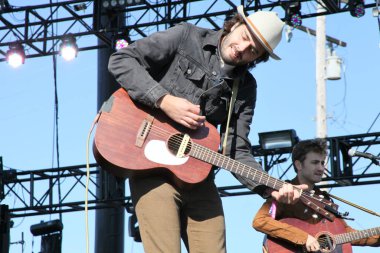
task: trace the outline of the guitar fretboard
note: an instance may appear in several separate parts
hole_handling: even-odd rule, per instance
[[[365,238],[372,237],[370,236],[380,235],[380,227],[377,227],[369,229],[363,230],[362,230],[346,233],[336,235],[335,238],[337,244],[342,244]]]
[[[223,168],[231,172],[242,176],[252,180],[259,184],[265,185],[273,189],[278,190],[283,186],[284,182],[270,176],[266,173],[260,169],[249,166],[225,156],[219,153],[212,150],[206,148],[195,143],[193,143],[193,146],[190,152],[190,156],[206,162],[213,165]]]

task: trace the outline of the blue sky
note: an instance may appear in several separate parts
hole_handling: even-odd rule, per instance
[[[21,68],[13,69],[4,62],[0,63],[0,155],[6,168],[12,168],[23,171],[56,167],[54,135],[54,86],[52,57],[41,57],[27,60]],[[380,112],[379,97],[380,93],[379,80],[380,38],[378,20],[371,15],[371,10],[367,9],[366,15],[359,19],[351,17],[349,13],[330,15],[326,17],[326,34],[346,42],[348,47],[335,47],[336,53],[343,59],[341,80],[326,82],[327,97],[328,137],[366,133]],[[314,138],[316,133],[315,110],[316,106],[315,83],[315,37],[294,29],[291,41],[287,42],[285,36],[277,51],[283,61],[271,61],[260,65],[252,71],[258,82],[258,99],[250,137],[253,146],[258,144],[258,133],[288,129],[295,129],[301,139]],[[57,61],[57,77],[59,108],[59,132],[60,166],[86,164],[86,138],[92,122],[96,114],[97,68],[96,50],[80,52],[74,61],[66,62],[58,56]],[[227,246],[229,252],[260,252],[263,235],[251,228],[252,218],[263,202],[259,196],[244,196],[223,198],[227,228]],[[85,252],[85,233],[84,212],[63,214],[64,229],[63,234],[63,252]],[[380,206],[377,200],[380,186],[376,185],[334,188],[331,193],[372,210],[380,212]],[[36,252],[40,250],[39,237],[32,238],[29,230],[30,226],[43,220],[58,219],[57,215],[14,219],[15,226],[11,231],[11,242],[21,241],[21,232],[25,237],[25,252]],[[354,228],[363,229],[380,226],[380,218],[363,212],[339,202],[342,211],[348,211],[355,221],[348,221]],[[234,185],[238,183],[229,173],[221,171],[216,178],[217,186]],[[143,253],[141,244],[133,242],[125,229],[125,252]],[[354,252],[359,253],[379,252],[377,248],[354,247]],[[269,172],[276,178],[287,167],[280,164]],[[90,210],[91,245],[94,240],[94,212]],[[17,200],[10,194],[2,203],[12,207]],[[303,25],[315,29],[315,18],[305,19]],[[371,132],[380,132],[380,119],[374,123]],[[21,252],[21,246],[15,243],[11,248],[10,253]],[[379,166],[372,166],[368,172],[375,173],[380,171]],[[84,197],[84,189],[77,189],[79,198]],[[62,182],[62,187],[70,187],[70,180]],[[20,195],[23,190],[17,189]],[[374,153],[380,150],[376,147]],[[91,161],[95,162],[91,154]]]

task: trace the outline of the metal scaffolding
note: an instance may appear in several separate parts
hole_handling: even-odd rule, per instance
[[[181,1],[177,0],[155,1],[145,1],[145,4],[135,5],[120,9],[108,10],[101,8],[101,0],[88,1],[80,0],[73,1],[63,1],[55,3],[49,3],[38,5],[0,7],[0,62],[4,61],[9,45],[16,43],[20,43],[24,45],[26,52],[26,58],[32,58],[57,54],[56,48],[63,36],[70,34],[79,39],[78,43],[79,51],[92,50],[112,46],[112,42],[107,35],[113,35],[127,31],[132,41],[157,31],[165,29],[179,22],[185,21],[215,29],[220,29],[223,21],[235,11],[237,5],[243,4],[248,12],[266,9],[284,13],[284,1],[269,1],[193,0]],[[325,11],[316,13],[313,8],[302,8],[302,19],[350,11],[349,5],[340,1],[320,0],[319,2],[325,7]],[[121,13],[125,15],[126,26],[115,30],[109,23]],[[299,0],[303,4],[315,4],[315,1],[307,0]],[[50,28],[60,26],[53,35]],[[364,6],[366,8],[375,7],[375,2]],[[102,22],[101,17],[108,17],[109,22]],[[204,8],[198,8],[201,1]],[[102,42],[98,43],[97,38]]]

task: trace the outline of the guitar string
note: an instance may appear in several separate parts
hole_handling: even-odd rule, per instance
[[[183,138],[174,135],[168,131],[154,125],[151,125],[150,130],[152,130],[152,132],[157,134],[161,137],[163,137],[167,138],[171,136],[175,136],[170,140],[175,140],[171,142],[179,145],[182,141]],[[280,186],[278,189],[282,187],[285,182],[282,181],[272,177],[267,174],[263,174],[263,177],[267,178],[267,182],[271,182],[273,184],[271,185],[275,185],[279,182]],[[221,156],[222,156],[222,159],[233,159],[226,157],[223,156],[219,153],[211,150],[195,143],[192,144],[195,146],[199,146],[197,147],[204,150],[199,152],[201,152],[207,153],[206,154],[210,153],[210,151],[215,153],[216,155]],[[243,164],[237,161],[233,160],[235,163],[239,163],[240,166],[244,167],[244,171],[245,170],[247,175],[252,173],[249,166]],[[313,193],[312,193],[308,191],[303,191],[302,195],[303,194],[315,200],[320,201],[320,199],[316,198]],[[247,168],[249,172],[248,174],[247,172]]]
[[[217,156],[221,157],[222,160],[227,160],[227,165],[225,166],[222,165],[226,162],[224,161],[220,161],[220,166],[223,167],[227,167],[230,160],[231,162],[232,160],[232,164],[237,164],[237,170],[243,171],[243,173],[238,173],[242,175],[246,173],[246,177],[250,178],[254,177],[258,173],[257,172],[261,173],[260,183],[267,182],[266,184],[268,187],[270,182],[271,189],[272,188],[277,190],[279,189],[286,183],[278,179],[274,178],[260,170],[251,167],[244,164],[240,162],[224,156],[219,153],[204,147],[198,144],[194,143],[193,144],[195,152],[203,153],[204,158],[206,154],[207,160],[211,162],[211,158]],[[322,200],[321,199],[314,197],[316,196],[312,193],[307,191],[304,191],[304,195],[308,196],[308,197],[320,202]],[[308,199],[301,195],[301,198],[305,200],[309,200]],[[276,188],[276,185],[280,186]]]
[[[357,240],[364,238],[367,238],[372,236],[377,235],[380,233],[380,227],[376,227],[374,228],[373,228],[362,230],[355,231],[341,234],[337,234],[332,236],[328,235],[325,237],[329,236],[330,238],[333,237],[333,241],[336,242],[338,242],[338,244],[341,244],[345,242]],[[326,238],[327,239],[322,239],[318,238],[318,241],[324,242],[331,241]]]
[[[256,175],[256,172],[260,170],[254,169],[252,172],[252,167],[246,165],[242,163],[232,159],[224,156],[219,153],[202,146],[196,143],[192,142],[194,147],[198,148],[202,152],[208,156],[208,160],[211,161],[210,157],[215,157],[211,155],[213,153],[217,156],[221,156],[222,159],[227,160],[231,160],[235,163],[237,163],[244,168],[243,169],[247,175],[252,175],[253,171]],[[180,145],[183,139],[183,138],[172,133],[166,130],[154,125],[150,125],[150,131],[160,137],[168,138],[172,135],[171,142],[175,144]],[[322,202],[327,200],[315,197],[315,194],[309,191],[302,191],[300,198],[305,202],[310,202],[309,199],[312,199],[316,201]],[[279,190],[286,182],[280,180],[272,177],[265,173],[261,175],[266,179],[267,183],[271,182],[271,185],[276,186],[278,183],[280,187],[275,190]],[[321,208],[313,202],[312,204],[316,205],[316,209]],[[323,203],[328,205],[329,203]],[[227,164],[228,166],[228,161]]]
[[[322,249],[327,249],[331,250],[335,249],[335,242],[334,238],[331,240],[325,237],[321,238],[320,236],[317,240]],[[324,247],[322,248],[322,246],[330,246],[332,247],[326,247],[328,248]],[[333,237],[329,235],[325,235],[328,236],[330,238],[331,238]],[[330,243],[332,240],[332,245]]]
[[[341,234],[332,234],[326,226],[326,231],[328,232],[322,232],[322,234],[319,234],[317,240],[322,250],[328,250],[333,251],[336,247],[336,245],[339,245],[345,243],[350,242],[364,238],[367,238],[374,235],[378,235],[376,229],[378,228],[373,228],[359,231],[355,231]]]
[[[322,238],[321,235],[317,239],[317,240],[322,249],[328,250],[332,250],[331,251],[335,249],[337,244],[343,244],[341,243],[340,243],[343,236],[342,234],[332,235],[328,234],[324,234],[324,235]],[[323,246],[325,246],[325,247],[321,247]],[[329,247],[326,247],[327,245]]]
[[[254,177],[256,176],[258,170],[260,172],[261,176],[258,183],[262,183],[266,182],[265,185],[270,186],[272,188],[277,190],[281,188],[286,182],[284,182],[275,178],[274,178],[260,170],[253,168],[242,163],[223,156],[215,151],[210,151],[222,157],[223,160],[227,160],[227,165],[230,160],[231,160],[233,164],[238,164],[237,169],[243,171],[245,175],[246,174],[248,178]],[[314,209],[315,208],[318,209],[314,211],[321,212],[320,208],[321,209],[326,213],[324,213],[325,215],[329,213],[325,209],[320,207],[314,203],[310,203],[308,202],[310,202],[309,198],[310,198],[316,201],[321,202],[325,201],[326,203],[325,199],[321,198],[317,198],[313,193],[306,191],[302,191],[300,197],[304,202],[308,203],[310,207]],[[194,143],[195,149],[200,149],[202,150],[198,152],[202,152],[207,154],[211,152],[206,148],[202,147],[202,146],[195,143],[195,145]],[[220,164],[224,165],[224,161]],[[314,208],[310,205],[314,204]],[[241,169],[238,169],[240,165]],[[279,187],[276,188],[277,184]],[[212,159],[207,159],[210,160]],[[243,173],[238,173],[241,174]],[[306,195],[307,197],[304,196]]]

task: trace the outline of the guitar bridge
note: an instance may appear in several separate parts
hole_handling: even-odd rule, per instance
[[[177,157],[181,158],[185,156],[186,148],[187,150],[190,139],[190,136],[186,134],[184,135],[183,136],[182,141],[181,141],[179,146],[178,151],[176,154],[176,158]]]
[[[146,115],[148,116],[143,120],[137,133],[135,145],[141,148],[150,130],[153,123],[154,117],[150,115]]]

